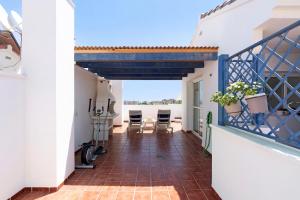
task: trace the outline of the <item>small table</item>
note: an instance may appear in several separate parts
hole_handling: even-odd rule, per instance
[[[156,123],[156,120],[152,118],[147,118],[143,120],[143,128],[148,127],[150,127],[146,125],[149,124],[150,124],[152,128],[154,128]]]

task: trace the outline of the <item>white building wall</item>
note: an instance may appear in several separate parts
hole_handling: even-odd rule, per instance
[[[89,103],[89,99],[92,99],[92,105],[91,110],[95,106],[96,96],[97,79],[96,75],[92,73],[77,66],[75,66],[75,131],[75,151],[81,148],[82,143],[92,141],[92,134],[93,128],[89,113],[88,114]]]
[[[56,186],[60,185],[74,170],[75,166],[74,155],[74,105],[74,48],[75,44],[74,37],[74,5],[68,0],[56,0],[56,148],[56,157],[57,161],[56,166],[57,171]]]
[[[288,25],[296,20],[294,14],[290,19],[279,22],[276,15],[274,12],[273,8],[279,9],[281,5],[286,9],[288,4],[290,9],[298,6],[299,9],[300,2],[296,0],[292,0],[287,2],[282,1],[268,0],[263,1],[259,0],[239,0],[232,4],[221,9],[199,21],[195,33],[191,42],[191,46],[215,46],[219,47],[219,55],[224,54],[234,54],[266,36],[263,33],[268,29],[272,29],[272,31],[279,30],[283,27]],[[200,79],[204,80],[205,89],[204,94],[205,99],[201,116],[205,120],[208,111],[213,111],[213,124],[217,124],[218,114],[218,106],[216,103],[210,102],[211,95],[218,90],[218,61],[210,61],[205,63],[204,69],[197,70],[196,73],[191,74],[183,80],[185,86],[186,84],[188,93],[186,101],[187,105],[183,105],[184,109],[183,112],[187,117],[183,119],[184,130],[193,130],[193,120],[192,103],[191,99],[193,99],[192,82],[197,79]]]
[[[112,93],[114,96],[116,100],[116,102],[114,108],[115,112],[119,114],[113,121],[113,125],[119,126],[123,124],[123,81],[121,80],[112,80],[110,81],[112,88]]]
[[[223,200],[280,200],[284,199],[289,200],[299,199],[300,193],[299,187],[300,183],[300,151],[248,133],[230,128],[218,127],[214,126],[212,137],[212,152],[213,156],[212,163],[212,185]]]
[[[0,133],[1,137],[0,154],[0,161],[1,165],[0,176],[0,199],[7,199],[14,195],[18,191],[20,191],[24,187],[25,179],[25,134],[24,130],[25,114],[24,115],[25,107],[25,90],[24,86],[25,78],[19,75],[8,75],[0,72],[0,89],[1,93],[0,104]]]
[[[188,115],[187,110],[189,106],[189,104],[187,104],[188,97],[187,88],[188,90],[187,83],[189,81],[185,80],[188,78],[184,77],[183,76],[182,83],[182,102],[181,106],[182,114],[182,129],[187,131],[189,126],[187,125],[188,121]]]
[[[36,187],[48,187],[56,185],[56,96],[56,42],[56,5],[55,1],[24,0],[22,3],[23,9],[23,32],[22,59],[24,71],[27,75],[26,85],[25,124],[25,175],[25,185]],[[48,16],[45,19],[36,16]]]
[[[74,170],[74,145],[73,128],[74,102],[74,64],[73,60],[74,52],[74,11],[72,5],[66,0],[23,0],[23,29],[22,62],[27,77],[26,81],[25,118],[25,186],[30,187],[55,187],[62,183],[67,176]]]
[[[245,134],[240,130],[235,131],[231,129],[213,127],[212,135],[212,143],[209,150],[212,154],[213,165],[212,170],[212,186],[223,200],[278,199],[296,199],[300,196],[297,188],[299,181],[300,151],[272,142],[260,138],[253,139],[253,135]],[[231,55],[247,47],[257,41],[271,34],[292,23],[300,18],[300,1],[296,0],[290,0],[286,1],[280,0],[239,0],[201,20],[198,25],[195,34],[191,43],[192,46],[219,46],[219,55],[223,54],[227,54]],[[205,68],[198,70],[183,80],[183,85],[187,85],[185,91],[192,91],[192,82],[198,79],[204,80],[205,94],[205,98],[203,106],[204,114],[203,118],[210,109],[213,113],[213,124],[217,124],[218,105],[209,101],[212,94],[218,90],[218,61],[205,62]],[[188,108],[192,106],[190,99],[193,99],[193,93],[188,93],[184,113],[188,117],[184,118],[185,130],[192,130],[193,112]],[[205,134],[202,140],[205,141]]]

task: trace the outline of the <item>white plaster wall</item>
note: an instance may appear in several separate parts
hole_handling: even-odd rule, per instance
[[[74,37],[74,8],[68,0],[56,0],[56,149],[57,169],[56,186],[60,185],[74,170],[75,166],[74,155],[74,105],[75,107],[74,100],[75,97],[74,92],[74,48],[75,44]]]
[[[25,165],[24,167],[25,159],[25,148],[24,123],[25,119],[24,117],[25,97],[24,78],[19,75],[15,75],[11,76],[0,73],[0,89],[1,93],[0,104],[0,133],[1,137],[0,154],[0,161],[1,165],[0,176],[1,177],[0,182],[0,199],[8,199],[24,187],[25,179]]]
[[[183,102],[184,109],[183,111],[183,115],[186,115],[186,118],[183,118],[183,130],[193,130],[193,83],[196,81],[203,80],[204,87],[204,96],[203,103],[200,107],[200,118],[204,122],[202,131],[203,131],[202,145],[204,146],[206,135],[205,136],[206,123],[205,125],[207,115],[210,110],[213,114],[213,123],[216,124],[217,122],[218,105],[214,103],[210,102],[210,97],[214,92],[218,90],[218,67],[208,67],[203,69],[197,69],[194,74],[190,74],[187,78],[183,80],[183,84],[186,85],[187,98],[185,102]],[[217,65],[217,61],[209,61],[205,62],[205,66],[210,65]],[[211,151],[211,145],[208,151]],[[198,136],[198,134],[195,135]]]
[[[284,146],[274,142],[239,130],[235,130],[228,128],[214,126],[212,134],[212,185],[223,200],[265,200],[269,199],[276,200],[288,199],[290,200],[299,199],[300,193],[299,187],[300,181],[300,151],[295,149]]]
[[[254,39],[258,40],[262,38],[254,38],[254,29],[268,20],[272,17],[272,10],[277,4],[277,2],[273,0],[267,0],[263,1],[257,0],[239,0],[231,5],[226,7],[207,17],[199,21],[193,38],[191,44],[192,46],[203,45],[219,46],[219,54],[232,54],[247,47],[255,42]],[[260,14],[253,14],[253,10]]]
[[[125,105],[123,106],[124,110],[124,120],[129,120],[129,110],[141,110],[144,119],[148,117],[155,119],[157,118],[157,113],[159,109],[164,110],[171,110],[171,120],[175,118],[176,117],[182,117],[182,105],[180,104],[170,104],[166,105]]]
[[[93,129],[92,125],[88,111],[89,105],[89,99],[92,99],[93,104],[91,109],[93,109],[96,100],[96,96],[97,78],[94,74],[75,65],[75,151],[79,149],[84,142],[88,142],[92,140],[92,133]]]
[[[27,76],[25,85],[26,89],[25,112],[25,185],[35,187],[50,187],[56,185],[56,95],[56,11],[56,1],[22,0],[23,27],[22,62],[24,68],[24,72]],[[47,16],[45,18],[37,16]]]
[[[262,27],[261,25],[267,22],[272,18],[276,17],[273,12],[273,8],[282,4],[285,6],[285,2],[272,0],[267,0],[263,1],[259,0],[239,0],[229,6],[227,6],[222,9],[199,21],[195,33],[191,42],[191,46],[219,46],[219,55],[224,54],[233,54],[249,46],[263,37],[264,27],[271,28],[267,25]],[[218,105],[209,101],[212,94],[218,90],[218,61],[205,62],[205,67],[188,76],[187,78],[183,79],[183,83],[187,88],[182,90],[187,92],[187,98],[183,106],[185,109],[183,110],[185,118],[183,120],[184,130],[192,130],[193,125],[192,98],[193,100],[192,83],[193,81],[200,78],[204,80],[205,89],[203,109],[206,110],[201,117],[205,118],[208,111],[211,110],[213,113],[213,124],[217,124],[218,114]],[[279,26],[275,27],[276,31],[292,22],[284,20]],[[299,1],[295,0],[288,1],[288,5],[299,5]]]
[[[114,108],[115,112],[119,114],[113,121],[113,125],[118,125],[116,126],[122,125],[123,121],[123,81],[121,80],[112,80],[110,81],[112,88],[112,93],[116,99],[116,102]]]
[[[73,127],[74,105],[74,63],[73,59],[74,53],[74,10],[67,0],[23,0],[23,34],[22,57],[22,63],[24,67],[24,72],[27,76],[26,82],[25,109],[25,186],[30,187],[57,187],[74,169],[74,142]]]
[[[187,126],[188,120],[188,114],[187,110],[189,106],[189,104],[187,102],[188,98],[187,83],[188,82],[186,77],[183,77],[182,82],[182,102],[181,106],[182,114],[182,129],[184,130],[188,130],[188,124]]]

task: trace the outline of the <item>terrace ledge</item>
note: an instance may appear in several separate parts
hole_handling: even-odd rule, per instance
[[[6,72],[0,71],[0,78],[4,77],[7,78],[20,79],[24,79],[27,77],[23,74],[19,74],[14,72]]]
[[[222,131],[222,133],[226,134],[230,134],[231,133],[237,136],[246,140],[254,143],[261,146],[267,150],[270,151],[275,151],[278,153],[284,154],[284,155],[293,157],[294,158],[300,160],[300,150],[280,143],[268,138],[250,133],[246,131],[231,127],[226,126],[212,125],[211,124],[212,129],[216,131]]]

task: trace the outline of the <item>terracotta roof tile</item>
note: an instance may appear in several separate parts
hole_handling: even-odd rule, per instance
[[[95,53],[118,52],[123,53],[138,52],[136,53],[143,52],[154,52],[152,53],[159,52],[194,52],[192,51],[199,52],[216,52],[218,51],[218,47],[208,46],[76,46],[75,48],[75,52],[80,53],[82,52]]]
[[[222,9],[227,6],[232,4],[233,3],[237,1],[238,0],[227,0],[217,6],[215,8],[208,11],[202,14],[201,15],[201,19],[202,19],[216,12],[217,11]]]
[[[104,50],[111,49],[109,50],[120,49],[216,49],[219,47],[209,46],[77,46],[76,45],[75,50]]]

